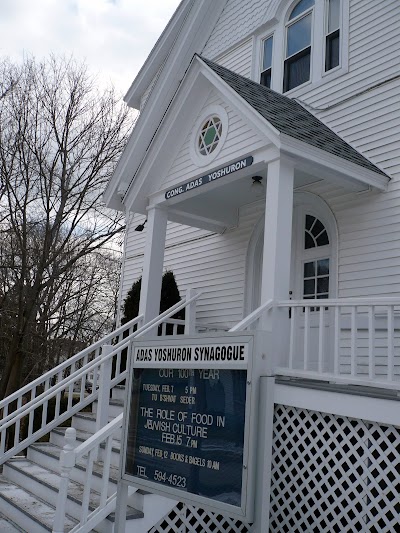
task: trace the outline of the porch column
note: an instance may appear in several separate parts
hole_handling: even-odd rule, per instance
[[[289,161],[282,158],[268,165],[268,172],[266,198],[263,258],[261,293],[261,303],[271,299],[276,301],[289,299],[290,281],[291,253],[292,225],[294,165]],[[276,343],[273,350],[277,365],[282,361],[286,349],[284,339],[288,339],[289,332],[288,325],[288,310],[281,310],[268,316],[263,324],[263,329],[273,332]]]
[[[167,223],[167,211],[157,207],[151,206],[148,210],[146,229],[146,236],[142,279],[141,288],[139,310],[139,314],[143,314],[144,325],[159,314],[163,268]]]

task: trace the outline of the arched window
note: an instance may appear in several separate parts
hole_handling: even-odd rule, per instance
[[[316,217],[310,214],[305,214],[304,235],[303,274],[303,299],[320,299],[329,298],[330,284],[330,251],[328,247],[330,243],[327,231],[323,223]]]
[[[290,13],[286,27],[286,46],[284,66],[284,81],[283,92],[286,92],[310,80],[311,59],[312,47],[312,34],[313,16],[315,0],[300,0],[294,7]]]
[[[275,12],[271,11],[270,16],[279,21],[274,28],[268,28],[268,33],[261,36],[259,43],[260,49],[259,60],[259,83],[283,93],[302,86],[308,82],[319,83],[327,81],[348,71],[349,0],[299,0],[295,3],[291,0],[274,0],[279,9]],[[307,89],[301,87],[300,92]]]

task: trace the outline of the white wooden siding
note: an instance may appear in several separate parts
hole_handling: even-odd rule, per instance
[[[203,52],[206,57],[215,58],[219,56],[256,30],[262,22],[266,13],[270,0],[227,0],[226,5],[205,47]]]
[[[350,0],[349,72],[302,95],[301,98],[319,118],[372,161],[389,173],[392,179],[386,192],[349,193],[341,187],[323,180],[304,189],[321,196],[330,206],[337,220],[339,238],[338,261],[338,297],[400,296],[400,79],[392,79],[400,74],[400,0]],[[164,268],[174,270],[181,293],[189,286],[205,290],[205,294],[200,303],[199,314],[204,321],[231,325],[242,317],[246,251],[253,227],[262,214],[262,204],[241,208],[239,227],[221,236],[175,224],[168,224],[167,245]],[[251,52],[243,45],[222,56],[223,51],[230,48],[259,23],[254,18],[261,20],[268,2],[228,0],[226,8],[205,50],[207,57],[219,57],[219,62],[244,75],[249,75]],[[138,233],[131,230],[128,235],[122,294],[124,294],[141,274],[144,232]],[[167,178],[168,186],[189,178],[197,170],[189,157],[189,135],[172,166]],[[231,127],[236,124],[235,131],[226,147],[233,154],[239,154],[240,134],[246,139],[249,134],[248,126],[228,108]],[[215,92],[209,103],[221,102]],[[145,218],[140,216],[131,229]],[[247,55],[249,63],[248,68],[243,60]],[[252,13],[248,23],[249,9]],[[245,21],[245,27],[239,27]]]
[[[168,223],[164,270],[173,270],[181,296],[189,286],[204,292],[198,304],[198,316],[201,321],[214,324],[233,325],[243,317],[243,305],[246,255],[248,243],[255,224],[262,215],[262,201],[245,207],[240,210],[240,221],[239,228],[227,231],[223,236],[172,223]],[[142,271],[145,231],[138,233],[133,231],[135,225],[143,220],[142,215],[132,224],[128,235],[121,304],[132,284],[141,276]]]
[[[223,106],[227,112],[229,121],[228,134],[226,138],[225,143],[220,153],[214,161],[208,166],[203,168],[205,173],[211,168],[216,168],[221,164],[234,159],[240,154],[244,154],[250,151],[254,152],[258,148],[262,147],[265,143],[237,113],[224,103],[217,91],[212,90],[206,106],[211,104]],[[201,110],[192,128],[187,136],[181,149],[178,153],[167,175],[163,186],[167,188],[199,174],[199,167],[192,160],[190,153],[190,145],[193,129],[198,128],[198,121],[203,112]]]
[[[215,62],[245,77],[249,78],[251,77],[253,45],[253,39],[248,39],[246,41],[227,53],[215,58]]]

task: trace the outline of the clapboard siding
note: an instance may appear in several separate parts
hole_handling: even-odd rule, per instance
[[[217,157],[210,166],[204,168],[204,173],[210,168],[215,168],[226,162],[236,158],[238,153],[242,154],[251,151],[253,152],[265,144],[251,128],[237,113],[224,103],[217,91],[212,91],[207,103],[207,106],[212,104],[224,107],[228,115],[229,123],[227,138],[221,151]],[[186,138],[182,147],[175,158],[163,184],[164,187],[169,187],[188,179],[199,173],[199,167],[192,160],[190,153],[190,144],[192,140],[193,129],[198,128],[198,122],[204,110],[201,110],[192,128]]]
[[[206,57],[215,58],[219,56],[227,50],[243,40],[247,36],[248,36],[258,28],[263,19],[271,0],[248,0],[245,2],[242,0],[227,0],[226,5],[205,47],[203,52]]]
[[[252,65],[253,41],[251,38],[246,41],[227,53],[216,58],[215,61],[219,64],[243,76],[249,78],[251,77]]]
[[[369,191],[354,194],[321,176],[321,181],[301,189],[318,195],[326,201],[336,218],[338,230],[338,297],[400,296],[400,54],[400,0],[350,0],[349,68],[348,72],[316,86],[301,94],[300,100],[317,116],[348,142],[388,173],[392,179],[386,192]],[[241,208],[239,226],[220,235],[176,224],[168,224],[164,269],[173,269],[181,294],[190,286],[204,292],[199,303],[199,317],[205,322],[230,325],[242,319],[247,246],[254,227],[264,210],[261,202]],[[266,0],[229,0],[203,53],[226,67],[247,77],[251,76],[253,48],[251,35],[261,23],[269,4]],[[244,120],[225,104],[215,90],[210,96],[208,104],[222,104],[229,114],[230,128],[224,149],[212,165],[216,168],[222,161],[244,153],[250,147],[254,150],[261,142]],[[139,233],[133,231],[134,227],[145,219],[141,216],[134,218],[127,233],[122,298],[134,281],[141,275],[145,232]],[[190,178],[199,171],[190,158],[190,133],[174,159],[163,186],[170,186]]]
[[[167,240],[164,263],[164,270],[173,270],[176,279],[182,297],[186,289],[190,287],[204,292],[198,304],[198,318],[204,322],[216,324],[232,325],[243,317],[243,306],[246,256],[248,243],[255,224],[262,214],[262,202],[241,208],[239,228],[228,231],[223,235],[215,234],[181,225],[168,223]],[[121,303],[133,282],[141,276],[143,263],[143,255],[145,231],[141,233],[134,232],[134,228],[144,217],[135,217],[130,225],[127,237],[123,284],[121,298]]]

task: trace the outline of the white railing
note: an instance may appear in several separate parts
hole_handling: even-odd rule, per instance
[[[65,445],[60,455],[60,468],[61,478],[57,501],[57,508],[53,528],[53,533],[64,533],[65,516],[67,512],[69,482],[71,478],[72,470],[78,462],[85,470],[85,482],[82,497],[80,517],[77,525],[69,533],[84,533],[92,531],[94,527],[107,517],[116,508],[116,491],[109,496],[109,482],[113,439],[118,438],[122,425],[123,415],[121,414],[90,438],[76,447],[76,429],[68,428],[65,435]],[[93,489],[93,466],[100,456],[102,460],[102,479],[100,493]]]
[[[288,330],[287,362],[277,369],[277,373],[301,377],[303,376],[340,382],[360,384],[396,389],[400,389],[400,298],[361,298],[347,299],[286,301],[278,302],[277,307],[287,309]]]
[[[95,434],[74,450],[75,433],[72,428],[66,429],[66,444],[64,448],[64,453],[60,458],[60,469],[62,478],[57,505],[53,533],[63,532],[68,494],[68,482],[72,469],[79,458],[87,455],[85,483],[80,521],[71,532],[82,533],[90,531],[108,515],[115,510],[116,500],[116,491],[108,497],[108,483],[112,443],[115,433],[122,427],[122,414],[112,422],[107,424],[105,413],[108,417],[108,401],[110,389],[116,383],[111,378],[112,361],[124,351],[131,349],[133,340],[159,331],[159,326],[163,332],[164,323],[170,323],[174,325],[176,321],[170,318],[184,308],[188,309],[191,305],[188,315],[194,315],[193,305],[201,294],[190,291],[186,298],[140,328],[116,346],[105,346],[101,360],[102,369],[101,380],[101,393],[97,415],[97,430]],[[102,475],[104,488],[101,493],[98,505],[94,510],[88,507],[93,484],[93,464],[100,456],[104,465]],[[119,382],[127,377],[127,369],[120,373]],[[179,320],[178,325],[183,325]],[[187,334],[186,327],[184,333]]]
[[[245,330],[252,326],[265,314],[273,308],[274,304],[273,300],[268,300],[251,313],[240,322],[228,331],[233,332],[241,331]]]
[[[99,383],[97,378],[100,374],[100,370],[103,346],[112,343],[118,346],[122,343],[125,336],[131,337],[134,333],[134,329],[140,325],[143,316],[139,316],[77,354],[1,401],[0,406],[0,411],[2,418],[0,422],[0,463],[21,452],[28,446],[68,419],[74,414],[94,401],[98,396]],[[118,380],[121,368],[121,357],[118,356],[116,363],[114,382]],[[91,391],[86,391],[86,384],[92,376]]]
[[[127,372],[122,363],[126,356],[126,352],[132,339],[150,334],[157,335],[158,327],[183,308],[187,308],[189,317],[194,315],[193,307],[200,294],[188,290],[188,296],[157,317],[141,327],[142,315],[136,318],[48,372],[0,402],[0,412],[2,416],[0,423],[0,465],[9,458],[23,451],[31,444],[50,432],[54,428],[69,419],[76,413],[98,399],[99,407],[97,414],[97,429],[103,427],[108,421],[109,390],[126,378]],[[84,390],[89,377],[93,377],[90,391]],[[185,333],[190,330],[186,320]],[[39,428],[35,427],[39,420]],[[54,405],[54,412],[50,411]],[[79,389],[78,393],[73,391]]]

